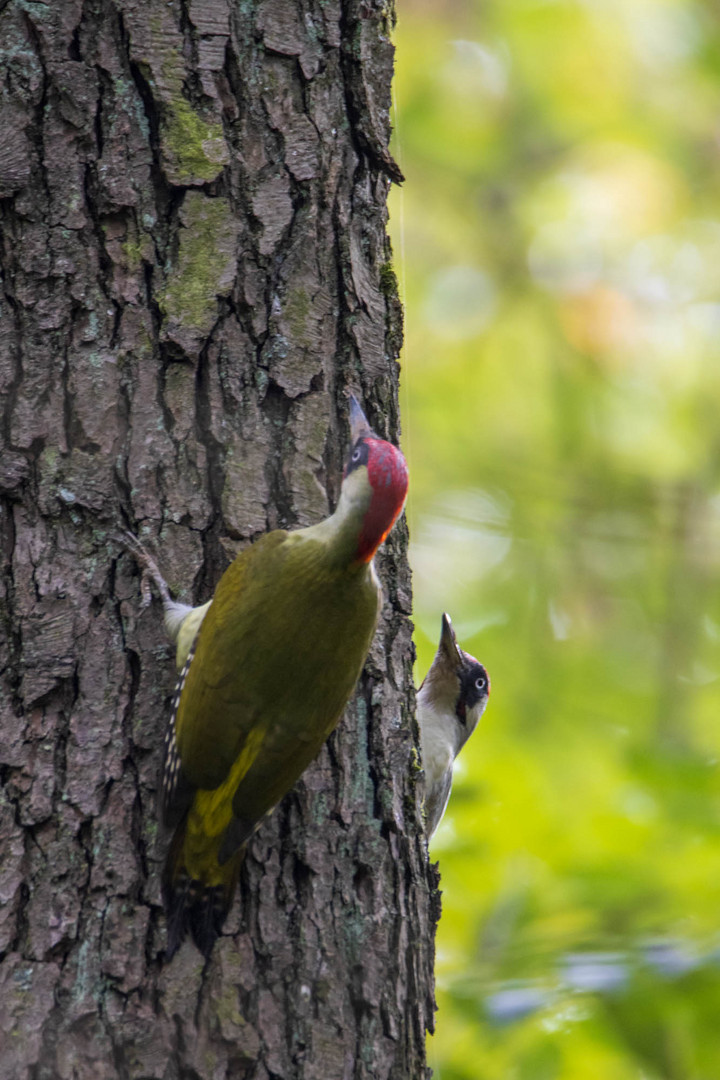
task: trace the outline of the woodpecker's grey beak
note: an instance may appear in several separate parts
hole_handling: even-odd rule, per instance
[[[351,443],[354,444],[359,438],[373,436],[374,434],[361,407],[354,394],[350,394],[349,403],[349,419],[351,434]]]
[[[463,658],[458,647],[456,637],[449,615],[445,612],[442,617],[442,626],[440,642],[440,646],[443,650],[452,664],[458,663],[463,664]]]

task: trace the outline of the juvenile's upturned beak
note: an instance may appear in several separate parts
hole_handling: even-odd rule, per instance
[[[462,664],[463,658],[458,647],[456,637],[449,615],[445,612],[442,617],[442,628],[440,642],[440,647],[447,657],[449,663],[454,665],[458,663]]]

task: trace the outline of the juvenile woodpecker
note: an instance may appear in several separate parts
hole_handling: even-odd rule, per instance
[[[441,635],[438,650],[417,695],[417,713],[425,778],[425,820],[428,839],[433,835],[445,811],[451,791],[453,766],[456,757],[474,730],[486,706],[490,691],[490,680],[484,667],[473,657],[459,648],[449,616],[443,613]]]
[[[176,644],[180,674],[166,735],[159,810],[164,824],[174,829],[162,880],[168,923],[167,958],[172,956],[189,930],[201,951],[208,956],[229,910],[247,841],[308,766],[336,726],[359,677],[374,634],[382,596],[372,559],[400,514],[407,494],[407,467],[401,451],[373,433],[355,397],[350,398],[351,445],[336,511],[321,523],[294,532],[272,531],[241,552],[223,575],[210,602],[195,609],[174,602],[155,564],[136,540],[126,541],[146,573],[155,581],[163,601],[166,628]]]

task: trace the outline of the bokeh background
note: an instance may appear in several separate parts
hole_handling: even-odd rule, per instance
[[[717,5],[671,0],[398,0],[395,151],[408,181],[391,199],[393,246],[407,315],[401,404],[412,482],[409,501],[420,679],[433,657],[443,609],[450,612],[463,646],[486,664],[494,686],[488,711],[458,765],[450,809],[430,848],[441,866],[444,909],[438,936],[438,1030],[429,1047],[430,1061],[440,1080],[715,1080],[720,1077],[720,109],[720,10]]]

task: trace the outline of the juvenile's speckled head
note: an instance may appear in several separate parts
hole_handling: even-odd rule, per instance
[[[408,485],[408,472],[405,460],[400,450],[377,436],[371,428],[356,398],[350,395],[350,421],[352,445],[343,475],[342,499],[362,508],[362,519],[355,558],[356,562],[369,563],[378,548],[388,535],[404,506]]]

